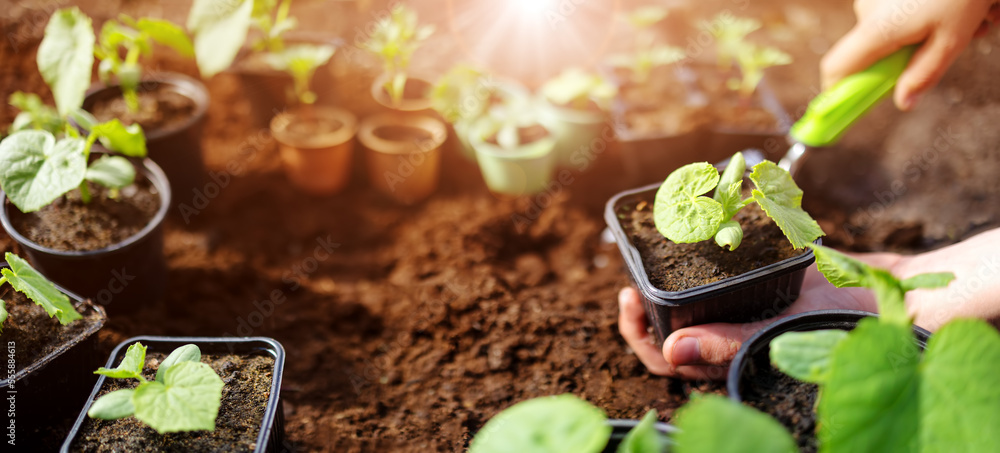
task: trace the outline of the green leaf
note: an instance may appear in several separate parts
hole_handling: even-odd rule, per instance
[[[215,422],[221,403],[223,384],[221,379],[208,364],[197,362],[185,361],[172,366],[166,371],[162,382],[152,381],[140,386],[136,391],[133,400],[136,418],[142,421],[160,433],[207,430],[211,431],[215,429]]]
[[[38,49],[36,57],[39,70],[44,80],[51,88],[59,113],[64,116],[82,105],[85,93],[89,86],[94,59],[94,47],[95,37],[90,18],[85,15],[76,7],[59,9],[52,15],[45,29],[45,35]]]
[[[196,59],[202,77],[208,78],[231,66],[246,39],[251,20],[254,0],[194,0],[187,21],[187,28],[193,34]]]
[[[310,104],[314,102],[316,95],[310,90],[309,85],[316,69],[327,63],[334,54],[336,49],[332,46],[326,45],[317,45],[301,44],[287,47],[283,52],[265,54],[266,60],[274,70],[287,71],[293,78],[296,95],[301,103]]]
[[[108,149],[130,157],[145,157],[147,154],[147,148],[146,139],[143,130],[139,124],[133,124],[126,127],[117,119],[112,119],[110,121],[98,124],[92,128],[90,132],[98,137],[102,144]]]
[[[129,346],[124,357],[118,367],[111,369],[101,367],[94,373],[117,379],[133,378],[142,380],[142,372],[145,362],[147,347],[138,342]]]
[[[192,43],[183,29],[177,25],[167,20],[147,18],[142,18],[137,21],[135,25],[137,29],[157,42],[172,48],[185,57],[190,57],[194,56],[194,49]]]
[[[641,422],[630,431],[621,442],[616,452],[619,453],[663,453],[668,445],[654,426],[658,420],[657,410],[653,409],[646,413]]]
[[[491,419],[475,436],[469,449],[469,453],[559,453],[563,452],[596,453],[602,450],[610,438],[611,428],[606,422],[606,417],[602,410],[570,394],[538,398],[517,403]]]
[[[134,182],[136,174],[135,169],[131,162],[124,158],[119,156],[104,155],[92,163],[88,169],[85,178],[87,180],[111,189],[119,189],[130,185]]]
[[[917,451],[918,421],[922,409],[919,404],[917,370],[920,355],[909,326],[883,323],[870,318],[861,320],[855,330],[833,350],[828,377],[818,404],[818,435],[823,452],[831,453],[869,451],[890,452],[904,452]]]
[[[769,217],[773,219],[796,249],[804,247],[824,234],[818,224],[801,208],[802,192],[795,183],[787,170],[782,169],[772,162],[764,161],[755,166],[750,177],[757,188],[753,192],[753,197]]]
[[[57,111],[53,108],[42,103],[41,99],[35,94],[18,91],[11,94],[8,99],[9,104],[22,111],[17,116],[9,129],[10,133],[21,130],[34,129],[46,130],[54,134],[56,134],[62,131],[65,123]]]
[[[880,322],[909,327],[912,323],[905,305],[905,293],[898,280],[887,271],[871,267],[862,284],[874,291],[880,315]]]
[[[674,444],[673,453],[793,453],[798,451],[795,441],[782,425],[767,415],[717,395],[701,395],[680,409],[675,419],[679,431],[673,436]]]
[[[724,205],[728,204],[724,200],[730,198],[733,185],[739,183],[741,188],[746,166],[745,159],[741,152],[737,152],[731,158],[721,176],[713,198]]]
[[[801,381],[822,384],[828,379],[831,358],[834,349],[848,336],[848,332],[843,330],[821,330],[805,332],[788,332],[777,337],[770,343],[770,358],[775,367],[790,376]]]
[[[555,78],[545,83],[541,89],[543,96],[554,104],[584,109],[587,108],[588,101],[593,101],[599,108],[607,110],[610,106],[611,102],[617,93],[617,88],[609,81],[598,74],[590,73],[578,68],[569,68]]]
[[[920,394],[920,430],[918,435],[924,452],[993,452],[1000,451],[1000,430],[994,429],[1000,425],[1000,386],[996,383],[1000,372],[1000,335],[992,326],[981,320],[955,320],[944,326],[930,338],[921,367]]]
[[[2,327],[4,322],[5,322],[9,315],[8,311],[6,309],[6,302],[0,298],[0,333],[2,333]]]
[[[188,361],[195,362],[200,362],[201,358],[200,348],[196,345],[192,344],[188,344],[177,348],[161,362],[157,371],[155,380],[158,382],[163,382],[166,370],[179,363]]]
[[[135,390],[133,389],[121,389],[105,394],[94,402],[88,412],[88,417],[103,420],[114,420],[127,417],[133,415],[135,410],[132,400]]]
[[[53,283],[47,279],[20,257],[7,251],[5,258],[9,267],[1,270],[2,275],[12,287],[42,307],[50,317],[56,317],[62,325],[66,325],[78,319],[82,319],[82,315],[78,313],[67,296],[58,290]]]
[[[940,273],[928,273],[922,274],[900,281],[901,288],[906,292],[918,289],[935,289],[947,287],[955,278],[954,273],[948,272]]]
[[[29,130],[17,132],[0,142],[0,184],[13,204],[24,213],[37,211],[81,184],[85,175],[87,163],[83,155],[85,140],[73,138],[62,139],[58,143],[52,134],[46,131]]]
[[[717,233],[724,219],[723,205],[713,199],[701,196],[717,186],[720,176],[716,169],[707,163],[694,163],[686,165],[671,173],[656,193],[654,205],[654,220],[657,230],[668,239],[676,243],[691,243],[710,239]]]
[[[815,253],[818,270],[837,288],[852,287],[861,287],[867,274],[870,273],[871,267],[864,263],[849,256],[828,247],[814,244],[806,244]]]
[[[729,247],[729,250],[734,250],[741,244],[744,234],[740,224],[738,222],[731,220],[723,222],[715,236],[715,241],[719,246],[724,248]]]

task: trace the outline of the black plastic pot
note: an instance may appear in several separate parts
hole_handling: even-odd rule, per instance
[[[89,390],[98,377],[91,373],[101,362],[95,333],[103,326],[107,318],[104,309],[66,290],[58,288],[68,296],[81,314],[98,313],[97,320],[80,333],[64,342],[47,355],[24,367],[11,376],[6,369],[0,376],[0,391],[3,395],[3,413],[7,415],[10,408],[14,407],[15,446],[28,446],[36,449],[55,448],[55,443],[50,441],[53,434],[61,435],[70,429],[79,404],[85,402]],[[11,346],[15,353],[14,359],[17,364],[18,345],[11,345],[0,333],[0,341],[4,346],[4,362],[9,364]],[[11,417],[3,418],[4,444],[7,444]],[[7,263],[0,261],[0,268],[7,268]]]
[[[8,201],[4,192],[0,190],[0,199],[4,203],[0,212],[0,223],[12,239],[21,247],[27,260],[40,272],[54,282],[103,306],[113,313],[125,313],[159,301],[165,292],[167,283],[167,268],[163,250],[164,243],[162,225],[170,206],[171,190],[168,180],[162,169],[150,159],[133,160],[138,175],[145,176],[160,195],[161,205],[155,216],[142,231],[120,243],[94,251],[62,251],[44,247],[31,241],[13,228],[11,215],[21,215],[16,207]]]
[[[863,318],[877,316],[876,314],[857,310],[822,310],[793,315],[777,320],[758,332],[743,344],[731,364],[727,378],[727,389],[729,398],[737,402],[742,402],[741,391],[744,382],[754,366],[769,365],[769,344],[777,337],[788,332],[800,332],[837,329],[844,330],[853,330]],[[931,333],[920,327],[914,326],[914,341],[921,349],[925,348]]]
[[[168,354],[175,349],[186,344],[196,344],[203,354],[224,355],[228,354],[243,355],[271,355],[275,360],[269,397],[261,424],[261,428],[255,443],[257,447],[254,451],[260,453],[273,453],[283,451],[284,439],[284,421],[283,408],[280,394],[285,354],[284,350],[280,343],[273,339],[264,337],[186,337],[141,336],[128,339],[117,346],[104,366],[110,368],[115,367],[123,358],[128,346],[138,341],[147,347],[147,354],[156,353]],[[102,376],[94,386],[87,402],[79,413],[76,421],[61,447],[60,452],[69,452],[87,416],[87,412],[104,384],[106,377]]]
[[[162,86],[193,101],[195,105],[195,111],[186,121],[175,127],[167,129],[145,130],[148,152],[148,156],[160,166],[169,178],[174,195],[174,202],[179,203],[189,202],[195,195],[195,190],[203,190],[207,178],[202,153],[201,138],[209,103],[209,93],[204,84],[197,80],[181,74],[162,72],[157,72],[146,77],[140,86],[140,91],[150,91]],[[101,84],[96,84],[88,91],[83,104],[85,110],[90,111],[97,101],[121,96],[121,89],[116,85],[108,86]],[[99,142],[94,145],[94,150],[103,149]]]
[[[638,420],[612,419],[607,422],[612,426],[612,434],[608,444],[605,448],[602,453],[615,453],[621,442],[629,432],[641,422]],[[670,446],[669,434],[675,432],[676,428],[671,425],[661,422],[657,422],[655,428],[667,442]]]
[[[710,284],[675,292],[661,290],[653,286],[644,267],[638,250],[630,241],[617,215],[619,207],[644,201],[652,203],[659,183],[620,193],[607,202],[605,213],[605,220],[617,243],[630,275],[642,298],[649,325],[653,327],[659,345],[675,330],[694,325],[719,322],[730,323],[743,323],[762,320],[776,316],[797,299],[802,285],[806,269],[816,260],[811,249],[802,254],[743,274],[718,281]]]

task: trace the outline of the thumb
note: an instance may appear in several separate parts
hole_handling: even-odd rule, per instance
[[[733,359],[743,342],[748,339],[773,319],[758,322],[743,324],[714,323],[684,328],[673,332],[664,343],[663,354],[672,367],[700,365],[725,366]]]

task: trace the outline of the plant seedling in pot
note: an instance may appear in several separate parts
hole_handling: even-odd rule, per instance
[[[495,105],[471,127],[470,141],[476,153],[477,162],[488,186],[493,192],[517,196],[544,191],[551,178],[554,166],[553,150],[556,144],[556,140],[535,114],[535,106],[531,99],[511,97],[504,100],[503,104]]]
[[[4,257],[9,267],[0,269],[0,288],[7,284],[43,308],[48,315],[57,319],[61,325],[67,325],[78,319],[82,319],[82,315],[74,308],[68,297],[56,288],[54,284],[48,280],[23,259],[13,253],[7,252]],[[7,319],[9,314],[6,308],[6,302],[0,299],[0,333],[2,333],[3,324]]]
[[[265,55],[265,59],[273,69],[286,72],[292,77],[296,98],[301,105],[306,106],[315,103],[317,96],[310,88],[310,83],[317,68],[327,63],[334,54],[336,49],[332,46],[325,45],[297,44],[290,46],[279,52],[272,52]]]
[[[602,76],[584,71],[578,68],[570,68],[548,82],[540,89],[544,98],[555,105],[582,111],[590,110],[595,107],[600,110],[607,110],[617,92],[617,88]]]
[[[196,345],[190,344],[177,348],[160,363],[153,381],[148,380],[142,375],[145,363],[146,347],[138,342],[129,347],[119,366],[113,369],[101,367],[94,373],[117,379],[137,379],[140,383],[134,388],[116,390],[106,394],[93,402],[87,414],[92,418],[110,420],[134,416],[160,433],[207,430],[213,432],[221,402],[224,383],[208,364],[201,363],[201,351]]]
[[[740,69],[741,79],[732,78],[726,83],[730,88],[737,91],[744,103],[748,103],[764,76],[764,70],[770,67],[791,64],[792,60],[791,56],[776,48],[749,43],[745,43],[742,50],[737,56],[736,60]]]
[[[571,394],[536,398],[518,403],[506,409],[491,419],[473,438],[469,451],[475,453],[559,453],[564,452],[587,453],[599,453],[607,447],[612,434],[612,427],[607,423],[608,419],[602,410]],[[664,453],[668,445],[666,439],[656,428],[657,412],[651,409],[617,446],[616,453]]]
[[[629,70],[634,83],[643,84],[647,82],[654,68],[672,64],[684,59],[686,55],[683,49],[672,46],[656,43],[656,34],[651,28],[667,17],[668,9],[657,6],[648,6],[635,9],[626,15],[626,19],[635,32],[634,50],[630,53],[615,54],[609,57],[609,62],[612,66]]]
[[[753,18],[733,17],[725,13],[721,13],[709,21],[703,21],[699,24],[699,28],[709,33],[715,38],[718,68],[723,71],[730,70],[740,54],[744,51],[745,39],[751,33],[761,28],[761,22]]]
[[[741,153],[735,153],[722,175],[709,163],[697,163],[686,165],[671,173],[656,193],[654,208],[654,219],[657,230],[666,238],[676,243],[694,243],[714,238],[717,244],[725,249],[735,250],[743,240],[743,229],[733,217],[742,209],[752,203],[757,203],[762,209],[780,228],[795,249],[803,248],[824,234],[822,229],[801,207],[802,192],[794,182],[788,172],[769,161],[764,161],[754,166],[749,178],[754,184],[751,197],[742,199],[742,190],[745,161]],[[712,198],[703,195],[714,190]]]
[[[424,41],[432,35],[435,29],[432,25],[419,25],[416,12],[401,3],[393,7],[389,16],[378,21],[368,41],[363,44],[363,48],[381,58],[386,79],[382,87],[389,96],[393,105],[399,105],[403,100],[411,58]]]
[[[65,127],[65,122],[56,109],[43,103],[37,94],[18,91],[11,94],[8,99],[8,103],[20,111],[9,128],[9,135],[21,130],[33,129],[49,131],[54,134],[61,132]]]
[[[475,120],[485,115],[490,106],[496,90],[492,83],[492,76],[479,68],[466,64],[457,64],[438,80],[431,92],[432,107],[448,122],[453,123]]]

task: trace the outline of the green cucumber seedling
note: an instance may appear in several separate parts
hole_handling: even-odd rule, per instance
[[[656,43],[656,35],[652,28],[667,17],[668,10],[660,6],[648,6],[638,8],[630,12],[625,16],[627,21],[635,31],[634,50],[630,53],[615,54],[609,57],[609,63],[613,66],[630,70],[633,83],[642,84],[647,82],[654,68],[675,63],[684,59],[687,55],[683,49],[676,47]]]
[[[744,48],[744,41],[749,34],[761,28],[761,22],[755,19],[731,16],[731,13],[725,12],[719,14],[710,21],[701,21],[699,25],[700,29],[711,34],[716,40],[716,51],[719,69],[725,71],[730,69]]]
[[[773,66],[786,65],[792,63],[792,57],[786,53],[776,48],[748,43],[743,43],[743,49],[737,56],[736,60],[740,69],[741,79],[729,79],[728,84],[730,88],[736,90],[743,99],[749,99],[753,94],[763,78],[764,70]]]
[[[271,67],[277,70],[286,72],[292,77],[295,96],[301,104],[313,104],[317,98],[316,94],[310,89],[310,82],[317,68],[327,63],[333,55],[336,49],[329,45],[297,44],[289,46],[278,52],[270,52],[264,55],[265,59]]]
[[[735,153],[721,176],[711,164],[705,162],[686,165],[671,173],[656,193],[654,205],[654,220],[657,230],[668,239],[676,243],[694,243],[714,238],[721,247],[735,250],[743,240],[743,229],[734,218],[737,213],[751,203],[756,202],[762,209],[778,226],[796,249],[805,247],[824,234],[821,228],[801,207],[802,192],[795,183],[788,171],[769,161],[764,161],[754,166],[750,178],[755,187],[750,198],[742,199],[742,186],[746,163],[742,153]],[[716,191],[712,198],[703,195],[712,190]]]
[[[496,90],[492,82],[492,76],[481,69],[468,64],[457,64],[436,82],[431,92],[432,107],[447,121],[451,123],[466,120],[471,120],[482,117],[487,111]]]
[[[602,110],[610,110],[611,103],[617,93],[617,87],[605,78],[597,74],[591,73],[578,68],[569,68],[556,77],[545,83],[541,89],[542,95],[549,101],[558,106],[564,106],[579,110],[587,110],[592,103]]]
[[[389,95],[393,103],[397,105],[402,101],[411,59],[413,55],[423,42],[432,35],[435,29],[432,25],[419,25],[417,13],[401,2],[393,7],[389,16],[379,20],[376,24],[370,38],[361,46],[382,59],[383,68],[388,77],[384,88]]]
[[[533,154],[537,152],[542,153],[547,148],[553,147],[555,143],[546,127],[540,123],[535,104],[532,99],[519,96],[510,95],[503,98],[500,103],[492,106],[486,114],[478,120],[476,133],[480,134],[480,138],[484,141],[494,140],[499,147],[505,150]]]
[[[564,394],[526,400],[509,407],[488,421],[474,437],[469,449],[469,453],[600,453],[608,445],[613,429],[607,422],[607,417],[602,410],[571,394]],[[656,429],[657,414],[654,409],[646,414],[641,422],[629,432],[616,451],[620,453],[662,453],[666,451],[668,441]]]
[[[7,252],[4,257],[9,267],[0,269],[0,287],[7,284],[43,308],[50,317],[55,317],[62,325],[66,325],[83,317],[76,311],[68,297],[56,288],[54,284],[47,279],[24,260],[13,253]],[[6,308],[6,302],[0,299],[0,331],[9,314]]]
[[[105,420],[114,420],[132,416],[161,433],[208,430],[214,431],[215,423],[221,404],[223,381],[209,365],[201,362],[201,351],[196,345],[188,344],[175,349],[159,364],[154,381],[147,380],[143,375],[147,347],[138,342],[130,345],[118,367],[111,369],[101,367],[94,373],[116,379],[138,379],[138,387],[113,391],[102,396],[93,402],[88,412],[88,417]]]
[[[273,53],[279,53],[285,50],[284,34],[293,29],[298,25],[296,18],[289,16],[291,0],[252,0],[253,6],[251,17],[251,25],[260,32],[259,36],[251,42],[250,47],[255,51],[265,51]]]

